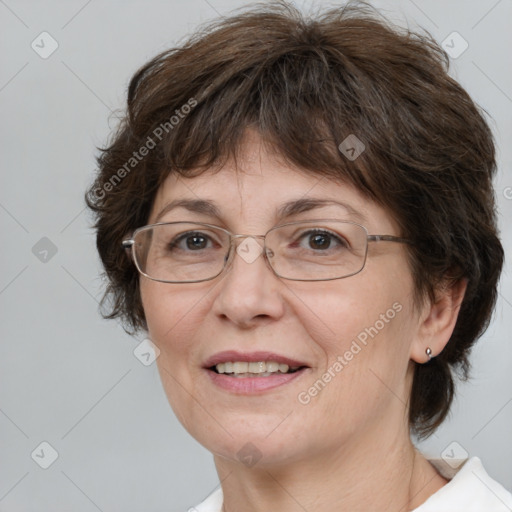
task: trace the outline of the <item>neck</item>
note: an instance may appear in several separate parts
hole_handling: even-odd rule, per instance
[[[446,482],[413,446],[408,433],[402,430],[398,435],[361,435],[335,450],[331,448],[313,458],[305,457],[290,464],[256,465],[250,469],[237,462],[216,457],[215,461],[222,484],[224,496],[224,512],[232,510],[243,510],[247,512],[261,512],[271,510],[283,512],[313,512],[329,510],[340,512],[350,512],[374,510],[404,512],[414,510],[432,494],[442,487]]]

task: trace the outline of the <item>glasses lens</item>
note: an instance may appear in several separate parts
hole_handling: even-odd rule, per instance
[[[275,228],[268,233],[266,242],[268,259],[277,274],[283,278],[299,280],[326,280],[347,277],[361,271],[365,263],[367,248],[367,232],[362,226],[349,222],[329,221],[309,221],[302,223],[293,223]]]
[[[183,222],[161,224],[144,228],[135,234],[134,255],[135,261],[141,272],[152,279],[167,282],[190,282],[211,279],[222,271],[229,248],[229,235],[223,231],[205,225]]]

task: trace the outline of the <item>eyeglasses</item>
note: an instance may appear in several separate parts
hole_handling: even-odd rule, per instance
[[[293,222],[272,227],[265,235],[234,234],[218,226],[204,223],[170,222],[148,225],[135,230],[131,238],[122,242],[123,248],[131,250],[133,261],[141,274],[152,280],[168,283],[191,283],[211,280],[218,276],[232,262],[236,239],[245,239],[235,250],[247,263],[251,263],[262,253],[274,274],[283,279],[301,281],[321,281],[345,278],[359,273],[364,267],[368,250],[368,242],[385,242],[412,243],[407,239],[389,235],[369,235],[365,227],[356,223],[331,219]],[[263,246],[257,240],[263,240]]]

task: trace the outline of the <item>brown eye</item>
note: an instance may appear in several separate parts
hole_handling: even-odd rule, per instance
[[[178,248],[176,249],[187,251],[196,251],[211,248],[211,239],[207,235],[197,232],[199,233],[186,233],[179,236],[174,239],[169,245],[170,250]]]
[[[331,243],[331,239],[330,239],[329,235],[321,234],[314,234],[316,235],[312,235],[309,239],[309,246],[313,249],[328,249]]]
[[[302,247],[316,251],[324,251],[335,248],[342,249],[348,247],[348,243],[344,239],[337,235],[328,231],[317,229],[319,230],[310,230],[302,234],[299,240],[303,240],[306,242],[307,246],[300,244]]]

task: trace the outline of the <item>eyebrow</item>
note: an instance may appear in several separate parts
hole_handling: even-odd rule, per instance
[[[168,212],[176,208],[183,208],[194,213],[199,213],[220,218],[221,214],[219,209],[212,201],[199,199],[178,199],[170,202],[160,211],[156,218],[155,222],[157,222]]]
[[[349,204],[329,199],[305,198],[289,201],[281,205],[276,212],[279,219],[286,219],[294,215],[330,205],[339,206],[343,207],[346,211],[357,219],[362,221],[366,221],[366,217],[360,212],[354,208]],[[159,221],[166,213],[176,208],[183,208],[193,213],[198,213],[203,214],[220,219],[222,216],[221,211],[213,201],[201,199],[176,199],[167,204],[159,213],[155,219],[155,223]]]
[[[331,200],[312,198],[303,198],[285,203],[277,211],[279,218],[283,218],[285,219],[294,215],[322,207],[334,205],[343,207],[348,213],[360,220],[366,221],[365,216],[360,212],[347,203]]]

